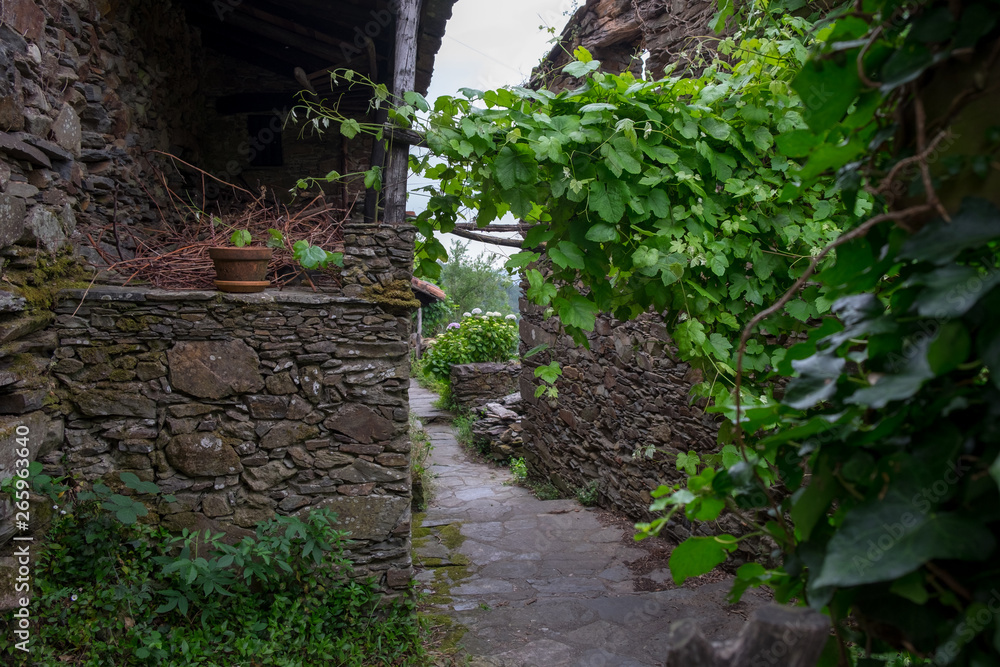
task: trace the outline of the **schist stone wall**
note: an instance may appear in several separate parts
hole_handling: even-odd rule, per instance
[[[470,409],[480,407],[489,402],[498,400],[518,390],[521,367],[520,361],[498,363],[480,363],[455,365],[451,367],[450,380],[452,399],[459,406]]]
[[[322,139],[286,121],[299,85],[290,73],[284,78],[253,65],[216,53],[188,23],[183,8],[170,0],[3,0],[0,4],[0,248],[17,242],[52,253],[74,244],[89,260],[100,263],[85,233],[113,257],[130,257],[135,245],[131,230],[159,226],[163,214],[173,210],[157,172],[166,173],[177,190],[177,172],[188,168],[165,157],[164,152],[205,169],[222,180],[254,188],[260,181],[286,193],[300,177],[324,175],[335,168],[343,173],[366,169],[371,147],[363,141],[344,142],[334,130]],[[222,98],[247,92],[280,95],[283,103],[254,110],[266,122],[251,132],[247,110],[220,108]],[[329,203],[346,208],[363,200],[363,188],[331,186]],[[281,164],[252,167],[252,160],[281,136]],[[119,230],[115,240],[109,230],[113,219]]]
[[[358,544],[351,548],[357,574],[376,576],[387,591],[405,588],[410,578],[410,444],[408,436],[409,315],[368,297],[374,285],[391,285],[411,275],[413,228],[354,224],[345,227],[345,287],[340,295],[324,294],[301,289],[232,296],[213,291],[181,291],[120,287],[63,290],[54,308],[54,324],[16,340],[17,368],[0,372],[0,478],[12,473],[13,437],[19,424],[29,426],[32,458],[41,462],[47,474],[113,482],[119,473],[130,471],[176,497],[176,503],[154,508],[154,517],[168,527],[223,530],[233,539],[251,533],[256,524],[275,515],[329,507]],[[10,547],[9,534],[0,534],[0,571]]]
[[[628,69],[639,74],[643,67],[642,55],[647,52],[645,67],[653,76],[660,77],[668,65],[680,63],[680,69],[698,53],[709,53],[714,49],[715,35],[709,25],[717,10],[717,4],[709,0],[586,0],[569,21],[561,33],[559,42],[532,73],[531,85],[557,90],[576,85],[573,78],[561,72],[577,46],[586,47],[596,60],[602,61],[602,71],[620,73]]]
[[[652,315],[629,322],[618,321],[605,314],[598,317],[594,331],[588,335],[590,350],[577,346],[568,335],[561,334],[558,318],[544,319],[541,309],[522,300],[521,338],[523,351],[547,342],[550,351],[524,359],[520,381],[523,413],[523,436],[527,462],[567,493],[596,481],[601,506],[617,509],[636,519],[649,519],[650,493],[660,485],[683,481],[683,475],[675,467],[676,453],[693,450],[702,454],[716,451],[717,420],[691,403],[688,392],[700,373],[677,361],[665,326]],[[535,398],[534,368],[553,359],[560,360],[563,370],[556,399]],[[642,454],[650,444],[659,450],[651,459]]]

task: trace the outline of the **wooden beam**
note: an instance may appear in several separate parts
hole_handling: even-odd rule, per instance
[[[492,233],[495,232],[521,232],[530,229],[533,225],[525,223],[519,224],[491,224],[485,227],[479,227],[477,223],[457,223],[455,228],[468,231]]]
[[[418,37],[418,26],[422,0],[401,0],[396,22],[395,54],[392,81],[392,90],[396,100],[401,100],[404,92],[413,90],[415,83]],[[387,168],[384,173],[385,211],[385,221],[392,225],[404,225],[409,151],[409,144],[401,142],[393,142],[390,150]]]
[[[226,16],[223,26],[233,26],[299,50],[319,58],[325,63],[342,61],[344,52],[340,46],[341,42],[336,39],[336,45],[327,41],[321,41],[254,17],[238,8]],[[210,4],[203,5],[185,5],[218,22]]]
[[[294,21],[252,7],[247,4],[242,4],[237,10],[265,22],[281,28],[288,31],[313,40],[331,45],[339,49],[346,44],[343,41],[329,36],[314,29],[299,24]]]
[[[497,238],[483,234],[479,234],[458,228],[454,228],[450,233],[459,237],[488,244],[522,249],[522,241],[517,239]]]

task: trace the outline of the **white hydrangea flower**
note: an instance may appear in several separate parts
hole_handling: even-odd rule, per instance
[[[469,312],[465,312],[464,314],[463,312],[463,317],[471,317],[472,315],[473,314]]]
[[[516,320],[516,315],[512,314],[510,314],[505,317],[506,320]]]
[[[483,311],[479,308],[475,308],[471,311],[472,315],[478,315],[482,314]]]

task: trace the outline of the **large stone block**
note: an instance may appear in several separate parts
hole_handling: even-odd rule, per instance
[[[81,153],[82,130],[80,120],[72,106],[67,103],[62,108],[52,128],[53,135],[58,145],[77,156]]]
[[[341,408],[338,413],[324,422],[325,427],[343,434],[363,444],[369,444],[375,441],[380,441],[391,437],[395,429],[393,422],[377,414],[373,410],[366,406],[358,404],[350,404]]]
[[[289,468],[279,461],[272,461],[261,467],[247,468],[243,474],[243,478],[249,487],[255,491],[266,491],[276,486],[298,473],[295,468]]]
[[[124,388],[120,391],[94,389],[77,394],[73,399],[81,413],[89,417],[118,415],[138,417],[150,419],[156,417],[156,405],[154,401],[141,395]]]
[[[261,446],[266,449],[272,449],[290,446],[318,436],[320,432],[318,427],[300,422],[290,421],[284,421],[271,428],[261,439]]]
[[[0,247],[6,247],[11,245],[19,239],[24,231],[26,208],[24,200],[9,194],[0,194]]]
[[[190,477],[213,477],[239,474],[244,470],[238,455],[233,447],[214,434],[208,433],[192,433],[173,437],[166,449],[167,461],[175,468]]]
[[[170,380],[174,388],[191,395],[202,398],[218,399],[232,394],[253,393],[259,392],[264,386],[264,380],[259,371],[259,360],[255,352],[242,341],[202,341],[180,342],[167,352]]]
[[[341,530],[350,531],[350,539],[381,541],[389,538],[400,521],[405,519],[409,504],[409,499],[393,496],[364,496],[360,497],[336,497],[325,500],[314,506],[315,509],[324,508],[337,513],[337,527]]]
[[[24,221],[24,228],[20,239],[22,243],[39,245],[47,251],[55,253],[68,243],[68,236],[75,227],[76,223],[72,208],[66,205],[60,211],[46,206],[39,205],[33,207]]]

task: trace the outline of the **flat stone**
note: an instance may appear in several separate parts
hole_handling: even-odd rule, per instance
[[[190,477],[213,477],[238,474],[244,471],[238,455],[233,447],[212,433],[192,433],[174,436],[166,448],[167,461],[175,468]]]
[[[356,459],[349,455],[338,452],[324,450],[324,451],[313,452],[314,460],[314,466],[319,469],[327,469],[351,464]]]
[[[255,491],[265,491],[271,489],[291,477],[297,474],[297,470],[286,466],[281,461],[272,461],[260,467],[247,468],[243,473],[243,478],[249,487]]]
[[[17,241],[23,235],[26,213],[25,200],[7,193],[0,194],[0,247],[7,247]]]
[[[343,434],[361,443],[366,444],[387,439],[395,432],[395,425],[389,420],[376,414],[372,409],[360,404],[349,404],[339,410],[337,414],[324,422],[324,426],[332,430]]]
[[[259,360],[255,352],[241,340],[225,341],[203,341],[179,342],[167,352],[170,382],[177,390],[201,398],[219,399],[232,394],[255,393],[264,388],[264,381],[259,370]]]
[[[337,527],[341,530],[350,531],[350,539],[382,541],[388,538],[396,527],[408,514],[409,500],[403,497],[389,496],[375,496],[353,497],[340,496],[324,500],[314,506],[316,508],[326,508],[338,514]]]
[[[245,397],[244,401],[248,408],[252,417],[256,419],[281,419],[285,417],[288,411],[288,399],[280,396],[260,395],[251,396]]]
[[[50,160],[43,152],[10,134],[4,132],[0,132],[0,152],[3,152],[16,159],[28,161],[36,165],[51,169],[52,165]]]
[[[293,421],[283,421],[271,428],[261,439],[260,444],[264,449],[274,449],[294,445],[318,436],[320,432],[319,428],[315,426]]]
[[[20,312],[24,310],[27,301],[22,297],[18,296],[6,291],[0,290],[0,313]]]
[[[286,373],[281,373],[267,377],[265,383],[269,393],[277,395],[285,395],[297,393],[298,389],[293,380],[290,374]]]
[[[66,103],[62,107],[52,129],[53,134],[58,145],[78,157],[81,153],[81,147],[82,133],[80,119],[73,107]]]
[[[226,497],[221,494],[211,494],[205,496],[202,500],[202,509],[206,516],[211,517],[225,516],[233,512]]]
[[[114,415],[138,417],[151,419],[156,417],[156,405],[154,401],[134,392],[96,389],[92,389],[76,395],[72,399],[76,404],[81,413],[89,417]]]
[[[36,41],[42,36],[45,25],[45,15],[40,7],[32,0],[4,0],[0,5],[0,23],[5,23],[29,40]]]
[[[23,230],[19,241],[24,244],[33,245],[37,244],[49,252],[55,253],[68,243],[68,234],[75,226],[75,217],[72,213],[72,209],[67,206],[61,211],[57,211],[47,206],[38,205],[33,207],[26,217]]]

